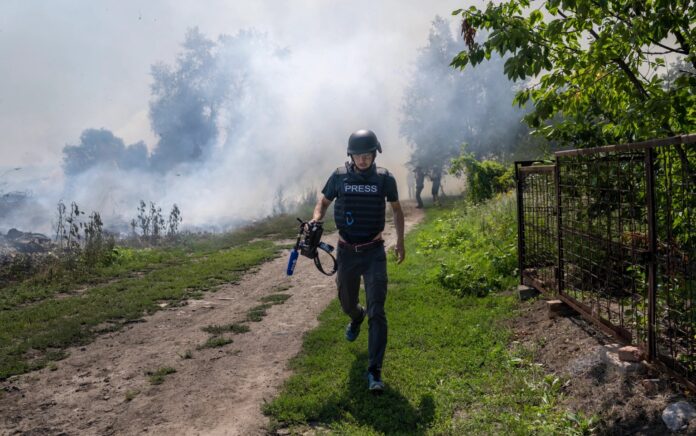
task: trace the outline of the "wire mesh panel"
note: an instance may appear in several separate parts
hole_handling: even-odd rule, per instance
[[[556,212],[556,196],[553,165],[542,165],[538,166],[523,166],[518,169],[518,184],[521,218],[521,233],[522,241],[521,246],[523,250],[521,269],[523,283],[533,286],[548,293],[556,292],[557,233]]]
[[[571,154],[557,157],[560,210],[560,293],[576,302],[580,308],[610,328],[622,338],[646,347],[648,326],[647,287],[646,283],[648,244],[647,187],[644,149]]]
[[[519,256],[522,281],[545,291],[557,291],[559,297],[602,328],[644,349],[650,359],[659,361],[692,384],[696,383],[696,135],[685,135],[639,143],[557,152],[555,166],[533,165],[534,162],[517,162],[518,196]]]
[[[656,270],[655,279],[655,332],[656,344],[655,351],[659,359],[685,377],[696,381],[696,199],[696,144],[684,144],[671,147],[657,147],[654,153],[655,160],[653,165],[656,217],[655,266]]]

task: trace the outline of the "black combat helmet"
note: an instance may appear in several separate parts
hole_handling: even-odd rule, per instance
[[[382,152],[381,145],[373,131],[369,130],[358,130],[351,134],[348,141],[347,155],[368,153],[377,151]]]

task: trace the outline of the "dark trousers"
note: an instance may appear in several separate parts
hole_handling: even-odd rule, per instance
[[[386,253],[383,245],[378,245],[364,252],[357,253],[350,249],[339,245],[337,253],[338,268],[336,279],[338,294],[342,309],[350,317],[352,322],[357,322],[366,314],[368,318],[368,343],[369,371],[381,371],[387,340],[387,321],[384,307],[387,291]],[[365,313],[359,303],[359,293],[361,276],[364,281],[367,305]]]
[[[424,187],[423,185],[416,185],[415,197],[417,202],[417,206],[419,207],[423,207],[423,203],[421,197],[421,193]]]

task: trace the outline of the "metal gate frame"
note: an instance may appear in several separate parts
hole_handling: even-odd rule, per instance
[[[658,197],[668,209],[667,216],[672,212],[672,198],[663,199],[656,190],[656,168],[664,169],[669,163],[664,155],[674,151],[682,161],[681,175],[688,202],[696,184],[696,169],[690,166],[690,160],[696,152],[696,133],[636,143],[555,152],[555,162],[551,166],[540,161],[515,161],[518,208],[518,255],[520,282],[532,286],[565,302],[602,330],[624,342],[631,343],[643,349],[649,362],[658,364],[692,386],[696,386],[696,371],[693,364],[696,324],[696,292],[693,284],[696,279],[696,253],[690,245],[681,265],[688,300],[686,310],[670,308],[671,270],[675,264],[671,238],[672,216],[667,217],[667,231],[658,227],[657,211]],[[573,200],[589,203],[589,193],[577,193],[568,165],[583,165],[588,177],[593,178],[598,171],[592,165],[605,165],[608,169],[618,161],[618,175],[604,181],[607,185],[593,185],[590,181],[584,187],[600,195],[618,197],[618,211],[602,212],[607,228],[617,224],[619,238],[598,239],[592,232],[583,233],[564,224],[564,217],[572,222]],[[606,300],[606,316],[602,316],[601,304],[588,304],[581,288],[578,292],[573,286],[587,284],[573,275],[574,270],[583,270],[568,260],[574,249],[572,245],[573,238],[591,242],[592,248],[602,248],[603,252],[589,250],[575,257],[582,261],[603,254],[608,263],[635,263],[635,268],[644,270],[617,279],[609,277],[613,271],[609,266],[593,265],[585,275],[593,281],[627,283],[633,292],[623,286],[607,286],[594,294],[590,285],[589,297],[599,299],[598,295],[610,288],[622,295],[613,301],[611,294]],[[629,200],[642,199],[645,215],[634,214],[631,201],[622,202],[621,194],[629,192],[621,184],[621,171],[627,167],[633,177],[642,177],[639,194],[629,194]],[[542,238],[556,237],[555,251],[536,252]],[[674,349],[685,341],[690,365],[684,366],[677,358],[682,356]],[[545,179],[539,186],[547,190],[542,195],[528,192],[537,179]],[[623,231],[622,212],[625,220],[642,227],[636,232]],[[688,311],[686,323],[672,325],[671,316],[682,316]],[[640,241],[622,242],[623,232]],[[540,277],[540,269],[549,270],[550,264],[554,274]],[[669,328],[658,322],[658,315],[668,318]],[[554,192],[548,192],[548,179],[552,175]],[[693,217],[692,203],[688,203],[687,216]],[[549,219],[548,208],[555,208],[554,219]],[[610,222],[614,212],[618,213],[618,224]],[[623,323],[629,312],[634,318],[631,323]],[[666,306],[658,308],[658,295]],[[623,306],[623,300],[631,301],[629,309]],[[685,328],[690,338],[681,338]],[[611,321],[616,314],[620,322]],[[539,217],[540,213],[546,214],[546,220]],[[596,273],[604,267],[604,275]],[[696,239],[696,232],[688,234]]]

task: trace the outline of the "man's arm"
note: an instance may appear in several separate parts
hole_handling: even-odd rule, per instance
[[[312,221],[322,221],[326,212],[332,201],[325,197],[327,196],[322,195],[317,202],[315,206],[313,214]]]
[[[391,207],[392,207],[394,223],[397,235],[397,240],[396,245],[394,249],[397,257],[397,264],[400,264],[405,258],[404,233],[404,213],[398,200],[394,202],[390,202]]]

